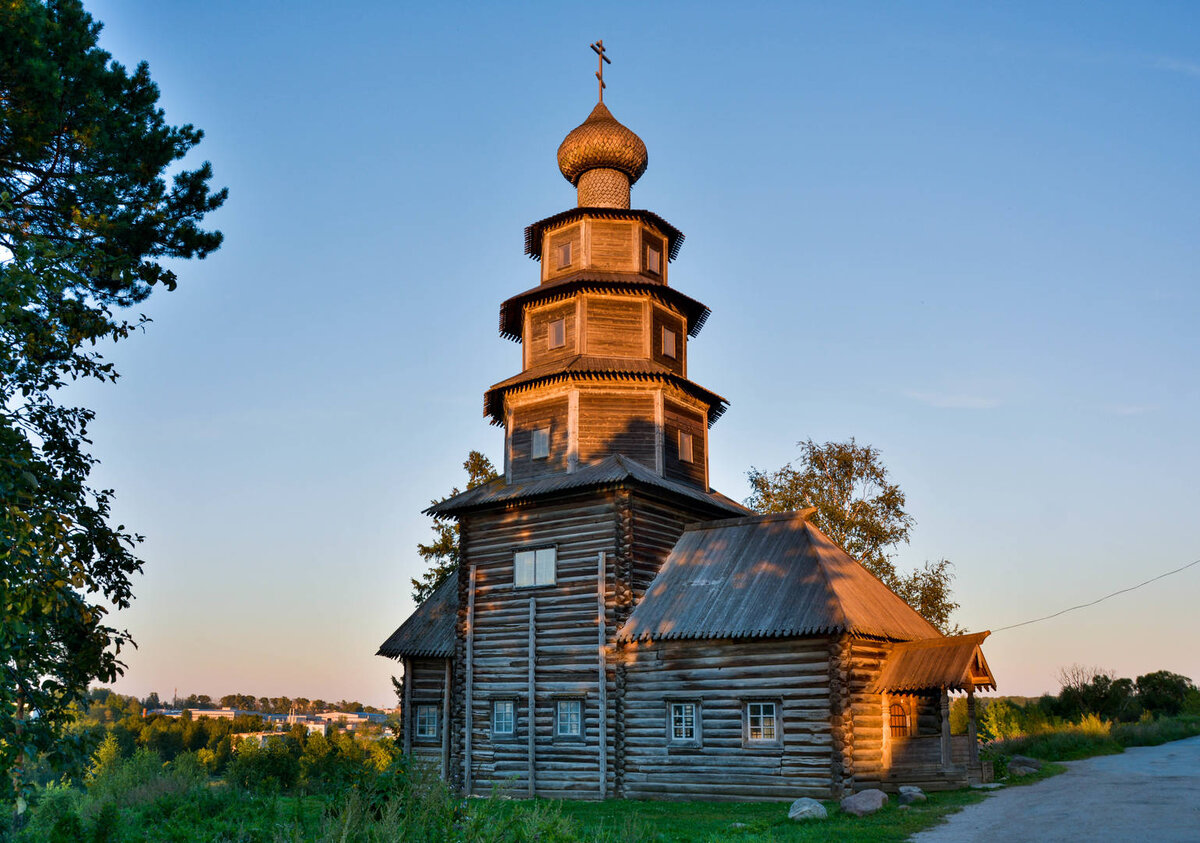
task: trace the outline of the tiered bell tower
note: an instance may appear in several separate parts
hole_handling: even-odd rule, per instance
[[[708,428],[725,411],[726,400],[687,378],[688,339],[697,336],[709,314],[708,307],[668,286],[668,269],[683,244],[684,234],[654,213],[630,208],[630,189],[647,169],[648,155],[642,139],[615,119],[604,103],[601,77],[601,99],[583,123],[569,133],[557,150],[561,174],[577,188],[577,206],[526,227],[525,252],[540,263],[540,285],[505,301],[500,310],[500,334],[522,344],[522,372],[491,387],[485,395],[485,415],[505,429],[505,471],[508,484],[522,483],[549,475],[571,473],[616,453],[635,460],[663,477],[708,490]]]

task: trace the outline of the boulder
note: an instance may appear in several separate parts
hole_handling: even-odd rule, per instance
[[[1019,755],[1014,755],[1010,760],[1010,765],[1015,764],[1021,766],[1030,767],[1035,770],[1041,770],[1043,764],[1040,760],[1030,757]]]
[[[923,802],[927,800],[926,795],[920,787],[914,786],[901,786],[899,789],[899,800],[901,805],[907,805],[916,802]]]
[[[1009,775],[1018,777],[1032,775],[1040,771],[1036,768],[1017,764],[1010,762],[1007,768]]]
[[[801,798],[794,801],[790,807],[788,817],[793,820],[800,821],[814,819],[820,820],[827,818],[827,811],[822,803],[812,798]]]
[[[888,795],[879,789],[867,789],[841,799],[840,805],[842,812],[857,816],[862,816],[874,813],[882,808],[888,801]]]

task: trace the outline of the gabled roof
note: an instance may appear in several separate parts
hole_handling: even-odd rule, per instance
[[[623,641],[697,638],[785,637],[843,633],[892,640],[938,637],[940,633],[870,572],[844,552],[806,519],[814,510],[763,515],[710,522],[690,527],[683,533],[641,601],[617,635]]]
[[[455,515],[465,511],[500,504],[514,503],[575,489],[599,488],[630,483],[706,505],[718,512],[737,514],[749,512],[744,506],[715,491],[705,491],[694,486],[659,476],[651,469],[620,454],[614,454],[594,464],[584,466],[572,473],[550,475],[520,483],[506,484],[503,477],[469,490],[429,507],[424,513],[437,516]]]
[[[376,654],[395,659],[407,657],[427,657],[450,658],[453,654],[458,597],[458,571],[456,570],[437,588],[379,648]]]
[[[711,427],[729,407],[726,399],[692,381],[677,374],[665,365],[651,359],[584,355],[580,354],[558,361],[531,367],[490,387],[484,395],[484,415],[497,425],[504,424],[504,396],[510,390],[526,388],[569,378],[590,380],[661,381],[670,383],[708,405],[707,424]]]
[[[501,304],[499,322],[501,337],[520,342],[523,330],[523,314],[526,305],[570,296],[580,292],[605,292],[640,293],[647,294],[678,310],[687,319],[689,336],[696,337],[709,317],[710,311],[706,305],[661,282],[650,281],[640,274],[581,270],[513,296]]]
[[[685,238],[683,233],[657,214],[647,210],[592,207],[574,207],[528,225],[525,230],[525,253],[535,260],[541,260],[542,234],[546,230],[585,216],[610,219],[633,219],[648,223],[659,229],[668,239],[667,255],[669,260],[674,261],[677,257]]]
[[[991,632],[910,641],[895,645],[885,662],[879,677],[870,693],[911,693],[944,689],[958,691],[973,689],[995,690],[996,684],[981,650],[981,644]]]

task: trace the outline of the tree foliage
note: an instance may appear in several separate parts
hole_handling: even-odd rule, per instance
[[[446,519],[436,519],[433,526],[434,536],[430,543],[418,543],[418,553],[429,567],[420,579],[411,579],[413,588],[412,597],[419,606],[457,569],[459,562],[459,530],[457,522]],[[468,476],[466,489],[470,490],[495,479],[499,476],[490,460],[479,451],[471,450],[462,465]],[[461,492],[456,486],[443,498],[431,502],[435,505]]]
[[[173,289],[177,277],[163,259],[202,258],[220,246],[221,234],[200,228],[203,216],[224,203],[226,191],[209,192],[210,165],[176,170],[169,185],[164,175],[200,141],[203,133],[189,125],[173,128],[157,105],[158,91],[144,62],[131,73],[96,46],[99,27],[76,0],[15,0],[0,5],[0,604],[3,616],[0,634],[0,767],[19,772],[21,759],[53,748],[69,716],[70,703],[83,699],[89,680],[112,681],[121,671],[120,648],[130,642],[128,635],[106,624],[103,604],[124,609],[132,600],[131,578],[143,564],[132,552],[140,537],[111,520],[112,491],[88,485],[94,460],[87,451],[92,410],[62,404],[59,389],[77,379],[115,380],[117,373],[96,349],[99,343],[124,339],[147,320],[122,318],[117,311],[146,299],[155,284]]]
[[[812,522],[833,541],[860,562],[942,632],[951,633],[959,631],[949,618],[958,605],[952,598],[952,563],[943,558],[907,573],[898,572],[893,561],[895,547],[908,542],[914,519],[904,510],[905,496],[898,484],[891,481],[878,449],[868,445],[859,445],[853,437],[849,441],[818,444],[810,439],[799,443],[801,457],[773,472],[753,468],[747,473],[753,490],[745,505],[759,512],[780,512],[815,507]]]

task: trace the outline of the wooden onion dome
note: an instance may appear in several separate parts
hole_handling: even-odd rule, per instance
[[[645,144],[637,135],[615,119],[603,102],[599,102],[584,122],[569,133],[559,147],[557,156],[560,170],[565,178],[577,187],[577,205],[583,207],[630,208],[630,187],[647,170],[648,154]]]

